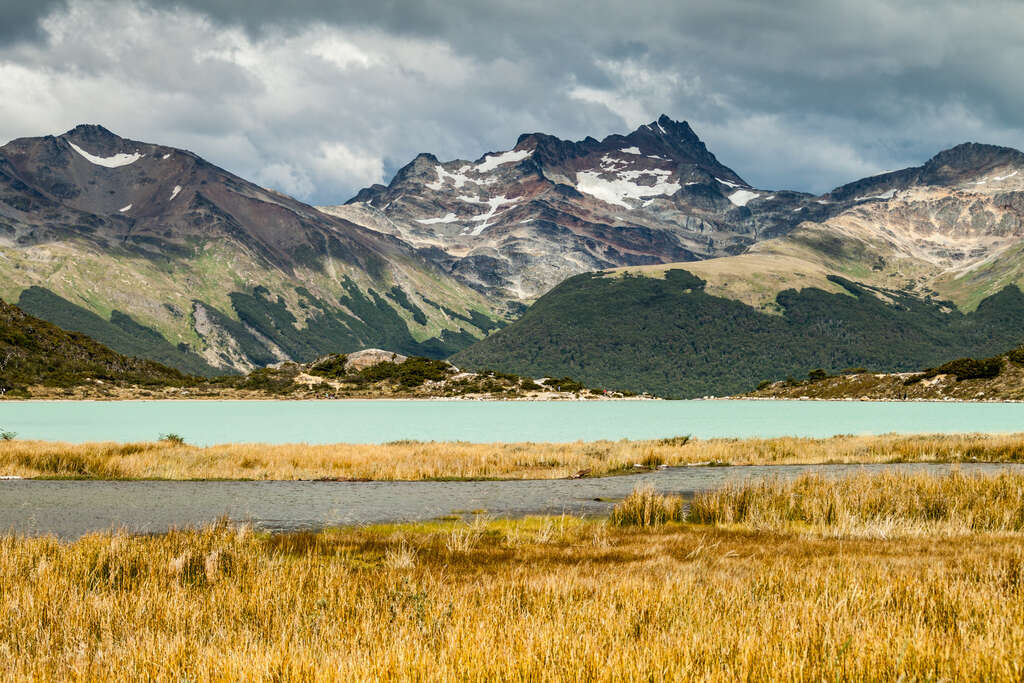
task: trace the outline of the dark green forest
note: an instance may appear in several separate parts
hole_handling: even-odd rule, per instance
[[[976,311],[964,315],[947,302],[922,300],[899,292],[885,291],[888,304],[865,287],[838,277],[829,277],[849,294],[830,293],[817,289],[783,291],[776,297],[784,315],[768,315],[740,302],[706,294],[703,280],[684,270],[670,270],[663,279],[634,276],[608,277],[590,273],[572,277],[538,300],[519,320],[451,358],[459,367],[490,367],[529,376],[570,375],[592,387],[639,391],[680,398],[741,393],[754,389],[760,381],[802,377],[818,367],[832,374],[853,366],[875,371],[911,371],[934,366],[959,356],[989,356],[1019,345],[1024,338],[1024,294],[1013,285],[984,300]]]
[[[111,382],[121,382],[146,386],[180,386],[194,383],[196,379],[154,361],[128,357],[115,352],[81,333],[65,331],[50,323],[27,314],[16,306],[0,301],[0,391],[11,396],[24,394],[26,385],[38,384],[62,387],[76,386],[95,379]]]

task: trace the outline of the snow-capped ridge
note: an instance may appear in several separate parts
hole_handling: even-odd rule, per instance
[[[515,150],[494,154],[486,155],[481,163],[477,164],[475,170],[479,173],[486,173],[495,169],[500,165],[517,162],[527,158],[533,154],[531,150]]]
[[[96,156],[87,152],[77,145],[69,140],[67,140],[68,145],[81,156],[94,165],[110,168],[116,168],[133,164],[145,155],[138,152],[131,154],[122,153],[116,154],[110,157],[102,157]]]

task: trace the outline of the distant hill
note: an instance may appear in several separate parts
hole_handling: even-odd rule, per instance
[[[938,364],[956,355],[990,355],[1024,340],[1024,294],[1013,284],[982,300],[975,310],[965,314],[946,302],[928,300],[897,291],[874,288],[830,274],[822,279],[833,292],[814,287],[784,290],[776,296],[777,312],[764,311],[743,302],[707,292],[706,281],[677,266],[650,277],[623,272],[580,275],[567,280],[539,300],[519,320],[452,358],[461,367],[491,367],[524,375],[567,374],[590,386],[650,392],[664,396],[686,397],[735,394],[753,390],[760,381],[805,375],[810,369],[823,368],[832,374],[850,366],[887,371],[916,369]]]
[[[194,383],[196,379],[157,362],[124,356],[80,333],[67,332],[52,324],[27,314],[16,306],[0,301],[0,392],[9,395],[24,395],[25,388],[31,385],[41,385],[55,387],[72,387],[99,380],[106,382],[124,383],[148,386],[184,386]]]

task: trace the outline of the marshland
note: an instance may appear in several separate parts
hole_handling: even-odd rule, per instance
[[[0,438],[0,475],[29,478],[206,480],[211,479],[265,480],[353,479],[364,480],[551,479],[633,473],[663,466],[704,465],[769,465],[893,463],[1024,462],[1024,434],[999,434],[836,436],[828,438],[698,439],[682,436],[648,440],[583,441],[568,443],[485,443],[398,441],[381,444],[226,444],[210,446],[193,446],[174,434],[160,440],[132,443],[71,443]]]
[[[688,505],[639,489],[605,519],[546,517],[340,528],[316,533],[266,535],[229,523],[159,535],[94,534],[71,542],[11,535],[0,538],[0,648],[9,678],[43,680],[599,680],[1019,680],[1024,670],[1024,475],[882,475],[751,483],[699,494]]]

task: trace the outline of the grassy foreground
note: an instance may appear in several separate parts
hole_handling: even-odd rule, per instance
[[[203,447],[170,442],[69,444],[57,442],[0,440],[0,476],[102,479],[348,479],[403,480],[481,478],[557,478],[617,474],[661,465],[714,464],[750,465],[769,464],[932,462],[1024,462],[1024,434],[915,436],[841,436],[825,439],[784,438],[695,440],[682,437],[648,441],[610,441],[563,443],[478,444],[458,442],[397,442],[380,445],[237,444]]]
[[[731,489],[694,500],[700,523],[668,523],[642,527],[566,518],[355,528],[312,534],[266,537],[226,526],[150,537],[95,535],[65,545],[53,539],[0,537],[0,645],[7,678],[42,680],[794,680],[1020,680],[1024,673],[1024,550],[1020,475],[993,477],[860,477],[839,482],[808,478],[791,483]],[[810,513],[829,502],[833,514]]]

